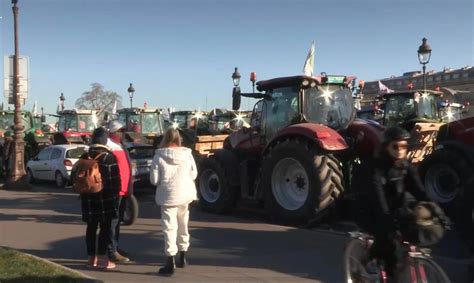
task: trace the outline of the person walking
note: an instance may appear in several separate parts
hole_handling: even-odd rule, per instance
[[[107,249],[112,239],[111,231],[112,221],[118,218],[118,199],[121,182],[117,161],[107,144],[108,136],[107,131],[104,127],[99,127],[93,131],[92,138],[92,143],[87,154],[90,158],[97,158],[98,164],[103,186],[103,188],[100,192],[96,193],[81,194],[82,217],[83,221],[87,223],[86,236],[86,242],[88,257],[88,266],[106,269],[112,269],[117,266],[106,256]],[[97,240],[97,230],[100,226],[99,236]]]
[[[122,143],[124,125],[118,121],[114,120],[109,123],[108,128],[109,131],[107,145],[111,150],[117,161],[120,174],[121,183],[118,200],[119,206],[119,217],[112,220],[111,233],[112,240],[108,248],[108,256],[111,261],[118,263],[130,262],[130,260],[127,253],[119,248],[120,227],[125,208],[126,197],[132,193],[132,184],[130,160],[127,151],[123,148]]]
[[[152,163],[150,174],[150,180],[152,184],[157,186],[155,197],[155,201],[161,208],[161,224],[165,243],[164,248],[167,259],[165,266],[159,269],[159,275],[173,275],[176,266],[182,268],[187,265],[186,258],[186,253],[190,245],[189,241],[190,237],[188,229],[189,213],[189,205],[192,201],[197,199],[197,193],[194,181],[197,176],[197,171],[195,162],[190,148],[181,147],[181,138],[177,129],[170,128],[165,133],[161,143],[160,148],[156,150]],[[179,258],[175,265],[175,257],[179,252]]]

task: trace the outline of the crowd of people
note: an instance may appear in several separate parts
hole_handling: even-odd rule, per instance
[[[81,193],[82,219],[87,226],[85,235],[88,259],[87,264],[90,268],[105,269],[115,269],[117,263],[124,263],[130,261],[129,255],[119,246],[120,230],[120,220],[124,211],[124,198],[133,192],[132,176],[129,157],[121,142],[123,137],[124,125],[117,121],[112,121],[105,127],[99,127],[93,131],[91,144],[88,152],[80,158],[85,159],[91,158],[97,160],[103,189],[96,193]],[[188,230],[189,212],[188,206],[197,196],[194,180],[197,175],[197,169],[190,149],[181,146],[181,138],[178,131],[170,128],[165,134],[154,156],[151,168],[150,179],[151,183],[157,187],[156,194],[156,203],[161,206],[161,226],[164,235],[166,263],[158,272],[162,275],[170,275],[174,273],[175,267],[186,267],[186,253],[189,246],[189,234]],[[76,173],[73,168],[73,181]],[[174,259],[178,254],[178,261]]]

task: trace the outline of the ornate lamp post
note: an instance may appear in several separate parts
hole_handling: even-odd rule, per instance
[[[426,64],[429,63],[430,58],[432,49],[431,48],[427,43],[427,39],[423,37],[422,41],[422,45],[419,46],[418,53],[418,57],[419,61],[423,66],[423,89],[426,90]]]
[[[132,83],[130,83],[130,85],[128,89],[129,96],[130,100],[130,108],[132,108],[133,97],[134,95],[135,90],[132,85]]]
[[[26,176],[24,160],[24,155],[23,126],[21,122],[21,104],[19,92],[19,65],[18,30],[18,13],[17,0],[12,0],[12,7],[14,19],[14,42],[15,48],[13,72],[14,74],[13,81],[14,109],[14,123],[13,128],[14,132],[13,145],[13,152],[10,158],[10,170],[5,188],[14,189],[26,189],[30,186],[26,181]]]
[[[240,87],[239,87],[241,75],[240,74],[237,67],[236,66],[232,75],[233,83],[234,84],[232,97],[233,97],[232,109],[235,110],[239,110],[240,108],[241,99],[240,94]]]

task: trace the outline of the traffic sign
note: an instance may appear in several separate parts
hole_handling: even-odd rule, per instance
[[[18,56],[19,64],[18,77],[19,89],[18,89],[21,102],[24,106],[26,100],[28,96],[29,88],[28,82],[29,78],[29,56]],[[13,81],[13,77],[14,55],[4,56],[4,97],[8,99],[8,104],[14,104]]]

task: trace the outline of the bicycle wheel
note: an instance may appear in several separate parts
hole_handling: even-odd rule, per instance
[[[364,265],[361,263],[362,259],[366,256],[368,251],[366,243],[362,240],[353,238],[347,243],[345,248],[343,262],[345,278],[345,282],[350,283],[375,283],[380,282],[378,274],[368,274],[365,269]]]
[[[435,262],[432,259],[423,257],[413,257],[406,262],[403,266],[402,270],[398,274],[396,282],[430,283],[449,283],[451,282],[441,267]]]

